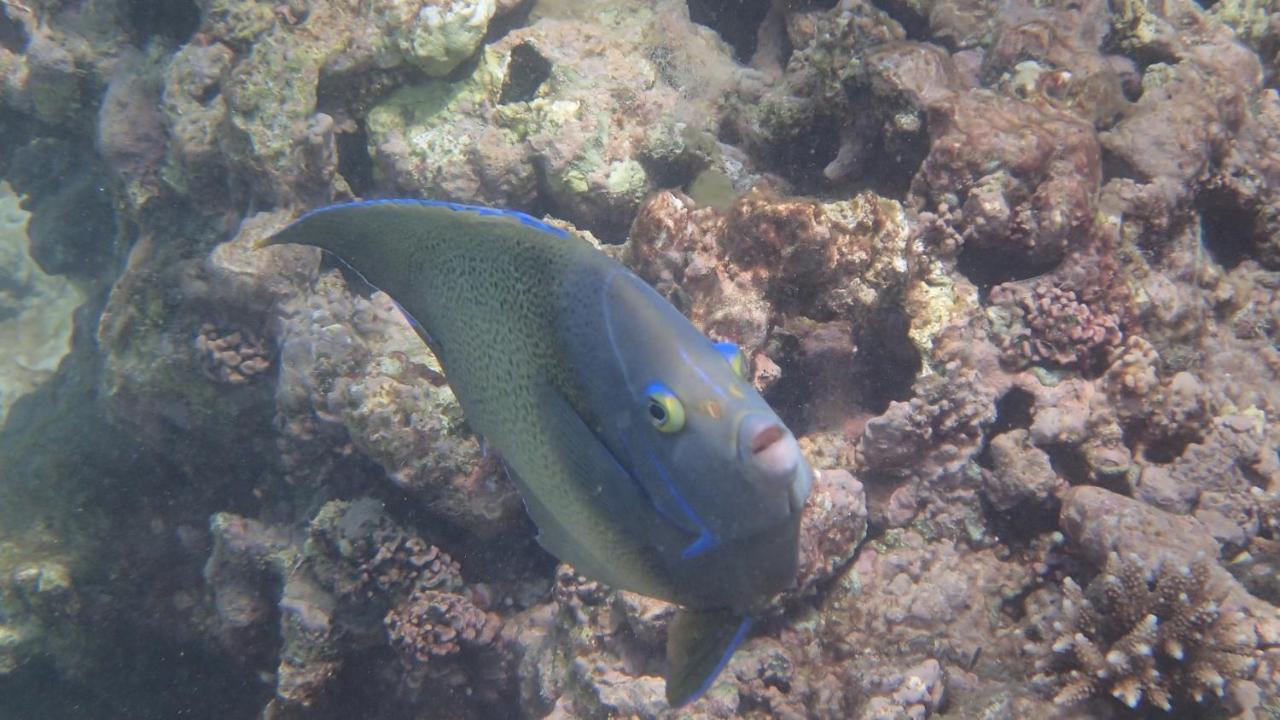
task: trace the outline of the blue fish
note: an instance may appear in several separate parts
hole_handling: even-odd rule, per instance
[[[471,426],[501,454],[548,551],[596,581],[681,605],[668,630],[667,700],[676,707],[702,694],[750,630],[750,619],[772,596],[795,581],[801,513],[813,476],[793,435],[747,380],[748,361],[736,346],[710,341],[646,283],[582,238],[518,212],[441,202],[396,199],[339,204],[307,213],[264,244],[295,243],[320,247],[393,298],[437,356]]]

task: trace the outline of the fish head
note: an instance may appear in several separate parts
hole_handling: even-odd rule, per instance
[[[809,493],[813,475],[795,437],[750,382],[748,362],[741,350],[731,343],[713,343],[641,279],[620,268],[606,282],[599,306],[604,328],[590,401],[602,435],[636,482],[642,486],[660,515],[683,532],[677,548],[668,548],[682,558],[691,559],[796,520]]]

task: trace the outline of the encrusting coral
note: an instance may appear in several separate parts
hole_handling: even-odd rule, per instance
[[[1223,608],[1224,591],[1215,588],[1208,559],[1184,565],[1167,560],[1154,571],[1140,559],[1111,553],[1103,570],[1083,589],[1070,577],[1064,578],[1060,616],[1050,622],[1043,644],[1031,649],[1040,654],[1035,681],[1054,688],[1054,703],[1068,706],[1096,696],[1109,695],[1133,709],[1146,702],[1165,711],[1190,703],[1199,703],[1224,694],[1229,679],[1248,677],[1256,663],[1254,632],[1243,613]]]

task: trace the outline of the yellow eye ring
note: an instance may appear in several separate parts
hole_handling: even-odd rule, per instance
[[[741,379],[746,379],[748,371],[748,362],[746,356],[739,347],[735,343],[725,342],[714,343],[715,349],[722,355],[729,364],[734,373]]]
[[[682,402],[667,386],[656,382],[649,385],[646,389],[648,403],[646,411],[651,424],[661,432],[671,433],[680,431],[685,426],[685,413]]]

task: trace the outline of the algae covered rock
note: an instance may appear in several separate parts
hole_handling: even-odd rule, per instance
[[[691,23],[679,3],[667,1],[648,7],[620,4],[606,8],[613,22],[606,25],[578,17],[549,14],[485,47],[474,68],[462,78],[434,80],[400,89],[370,111],[367,122],[369,146],[379,181],[404,192],[445,199],[526,208],[543,203],[557,208],[557,214],[606,238],[620,239],[645,195],[658,186],[644,160],[656,154],[654,126],[684,128],[683,132],[711,131],[717,115],[712,98],[737,84],[737,73],[726,47]]]

